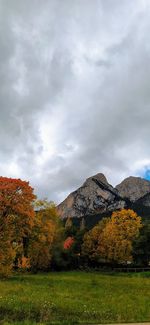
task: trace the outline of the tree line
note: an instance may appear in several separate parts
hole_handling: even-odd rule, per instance
[[[68,218],[64,224],[57,215],[57,210],[54,204],[45,200],[37,200],[32,187],[25,181],[4,177],[0,177],[0,276],[8,276],[14,271],[32,271],[32,272],[81,268],[98,267],[114,265],[123,265],[134,264],[148,266],[150,261],[150,223],[143,223],[141,219],[133,210],[125,209],[119,211],[113,212],[111,217],[103,219],[90,230],[86,229],[85,221],[82,217],[79,228],[74,225],[71,218]]]

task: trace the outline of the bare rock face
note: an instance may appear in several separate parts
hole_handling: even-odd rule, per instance
[[[119,193],[122,198],[127,198],[132,202],[134,202],[140,199],[150,192],[150,181],[143,179],[139,177],[134,177],[130,176],[124,180],[119,185],[115,186]]]
[[[126,201],[119,196],[118,190],[112,187],[108,182],[106,178],[103,174],[99,173],[99,174],[93,176],[87,179],[83,185],[78,189],[69,195],[57,208],[58,213],[62,219],[69,218],[67,217],[74,218],[79,218],[84,216],[98,213],[102,214],[108,211],[112,211],[126,207]]]
[[[62,203],[58,205],[57,210],[59,215],[62,219],[71,218],[76,218],[87,217],[88,220],[93,217],[93,220],[98,217],[99,218],[110,215],[113,211],[124,208],[131,208],[141,216],[145,218],[150,218],[150,181],[145,180],[139,177],[129,177],[120,184],[113,188],[113,186],[109,184],[106,178],[103,174],[100,173],[87,179],[82,186],[68,196]]]

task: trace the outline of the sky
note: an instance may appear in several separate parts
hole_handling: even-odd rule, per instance
[[[18,178],[29,181],[39,198],[47,198],[58,203],[84,182],[86,178],[100,172],[104,173],[111,184],[116,185],[126,177],[132,175],[150,178],[150,8],[150,0],[144,0],[49,0],[0,0],[0,174],[7,177]]]

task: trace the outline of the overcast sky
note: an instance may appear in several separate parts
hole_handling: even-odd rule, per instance
[[[149,176],[150,162],[150,0],[144,0],[13,0],[0,0],[0,175],[29,180],[40,198],[47,197],[57,203],[61,201],[68,193],[81,185],[85,178],[102,171],[114,186],[129,175]]]

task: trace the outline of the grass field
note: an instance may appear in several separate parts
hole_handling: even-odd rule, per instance
[[[0,324],[45,324],[88,324],[122,322],[137,322],[150,321],[150,273],[131,274],[127,275],[123,274],[110,274],[78,272],[63,272],[61,273],[55,273],[32,275],[18,275],[14,276],[10,279],[0,281]]]

